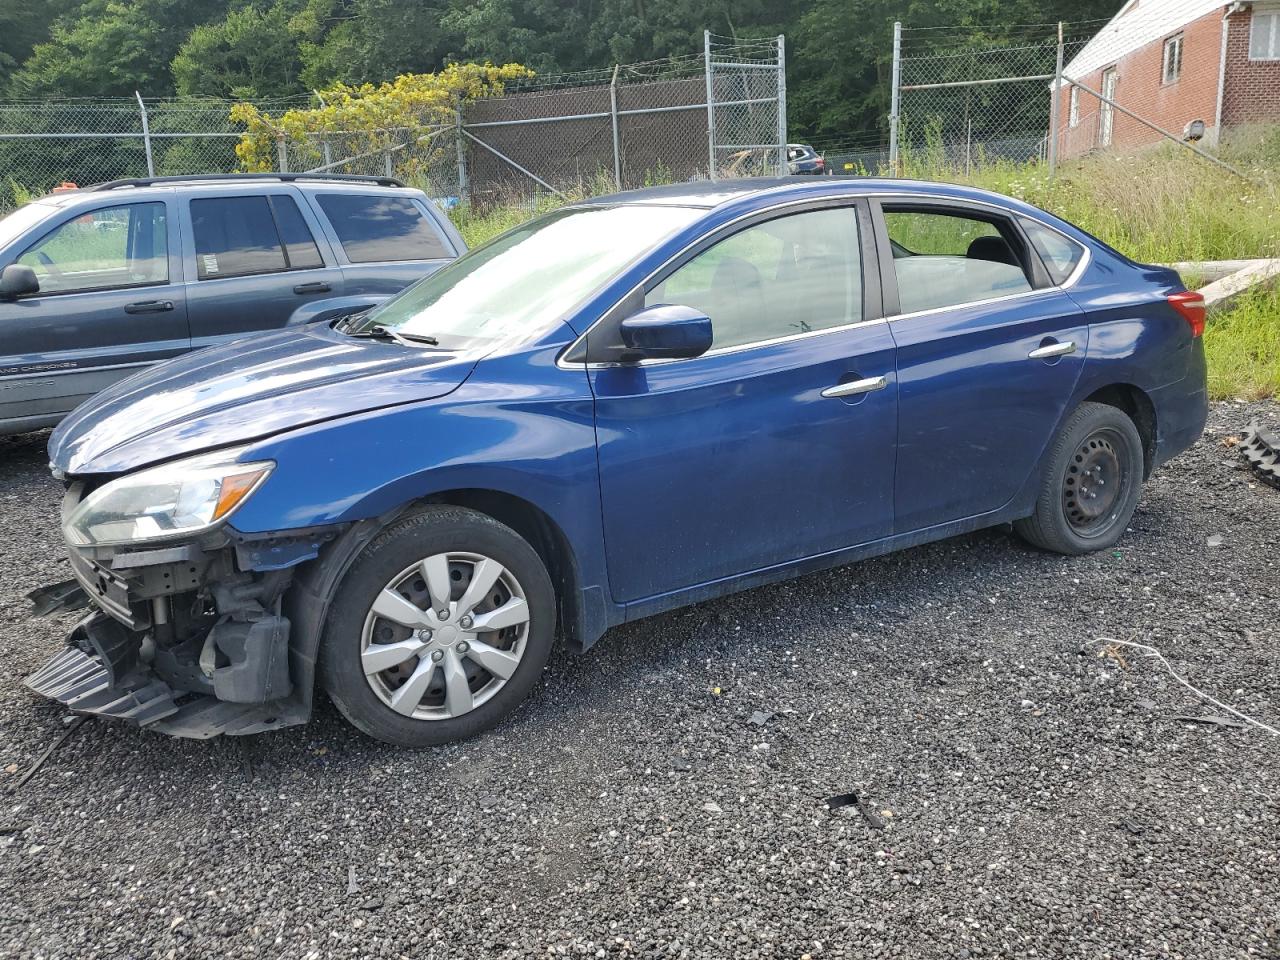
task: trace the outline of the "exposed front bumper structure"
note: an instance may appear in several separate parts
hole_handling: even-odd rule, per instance
[[[79,713],[119,719],[174,736],[196,738],[257,733],[305,722],[310,715],[312,663],[297,664],[290,645],[291,623],[283,611],[283,599],[297,564],[313,558],[337,530],[248,539],[223,528],[189,542],[131,548],[68,548],[74,580],[41,588],[30,594],[37,615],[88,607],[92,611],[72,629],[65,648],[23,681],[28,688]],[[80,492],[73,487],[63,505],[64,515],[73,507]]]

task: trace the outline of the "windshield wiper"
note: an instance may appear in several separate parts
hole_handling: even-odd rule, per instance
[[[438,346],[439,342],[436,337],[422,334],[404,333],[380,324],[375,324],[367,329],[349,334],[350,336],[377,339],[384,339],[407,345],[413,345],[418,344],[430,346]]]

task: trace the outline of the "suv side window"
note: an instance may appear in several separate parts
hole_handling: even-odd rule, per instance
[[[713,349],[743,345],[855,323],[863,319],[862,269],[856,209],[849,207],[797,213],[753,225],[718,242],[675,270],[645,295],[645,307],[666,303],[695,307],[712,319]]]
[[[263,196],[195,198],[190,203],[198,276],[202,280],[317,268],[324,265],[314,240],[293,199],[287,196]]]
[[[326,193],[316,193],[316,199],[334,229],[348,259],[354,263],[441,259],[451,258],[452,252],[431,222],[411,199],[403,197]]]
[[[901,312],[908,313],[968,303],[1032,291],[1024,266],[1026,260],[1022,242],[1010,225],[951,210],[923,210],[883,204],[884,218],[893,254]]]
[[[88,212],[56,228],[21,254],[15,261],[33,268],[39,281],[41,293],[65,293],[166,284],[169,278],[166,211],[164,202],[150,202],[108,207]]]

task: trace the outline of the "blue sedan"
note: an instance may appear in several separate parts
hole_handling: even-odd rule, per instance
[[[1024,203],[973,189],[896,180],[816,178],[684,184],[589,200],[540,217],[471,252],[367,314],[219,347],[170,361],[111,387],[65,419],[49,441],[53,471],[68,484],[62,523],[75,579],[33,593],[39,610],[87,606],[66,647],[26,683],[78,712],[120,717],[172,735],[250,734],[307,721],[318,684],[358,729],[387,742],[418,747],[476,734],[511,712],[536,684],[556,637],[583,651],[615,624],[812,571],[1006,522],[1035,547],[1070,555],[1109,548],[1123,533],[1150,472],[1199,438],[1206,415],[1203,300],[1168,269],[1135,263],[1073,226]]]

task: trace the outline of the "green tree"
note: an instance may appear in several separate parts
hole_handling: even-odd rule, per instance
[[[382,82],[403,74],[431,72],[443,66],[450,43],[441,22],[444,12],[443,5],[426,0],[308,0],[292,21],[292,29],[299,39],[303,84],[309,89],[326,87],[334,83]]]
[[[289,31],[293,12],[288,4],[279,2],[264,9],[252,6],[232,11],[221,22],[196,26],[171,62],[176,93],[185,96],[207,96],[246,99],[286,96],[306,92],[301,80],[302,65],[297,38]]]
[[[13,76],[10,85],[11,93],[26,96],[98,97],[109,96],[129,96],[137,89],[148,95],[161,95],[173,92],[170,63],[195,26],[223,16],[227,5],[218,2],[196,3],[186,0],[92,0],[55,22],[48,40],[36,45],[31,56]]]

